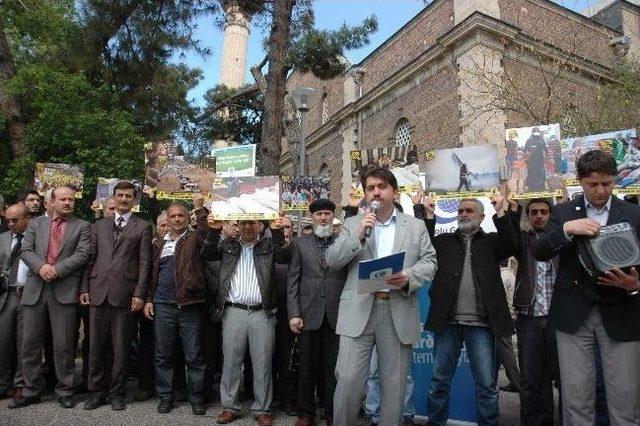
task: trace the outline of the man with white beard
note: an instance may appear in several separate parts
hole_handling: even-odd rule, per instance
[[[496,386],[495,366],[496,338],[512,336],[514,329],[501,279],[499,263],[516,253],[516,234],[505,211],[504,197],[498,193],[491,198],[496,212],[493,219],[498,233],[486,233],[480,227],[485,214],[482,202],[476,199],[461,199],[458,211],[458,229],[452,233],[446,233],[433,237],[435,225],[433,203],[425,202],[426,224],[432,237],[437,256],[438,269],[429,292],[431,301],[430,308],[425,328],[434,333],[434,361],[427,408],[430,425],[446,425],[448,416],[451,380],[455,372],[463,343],[466,347],[476,386],[478,420],[481,425],[498,425],[498,390]]]
[[[320,378],[324,378],[324,398],[323,402],[327,424],[331,424],[333,408],[333,398],[336,382],[334,373],[337,357],[339,339],[335,331],[340,297],[346,278],[347,268],[335,269],[329,268],[325,260],[325,252],[335,239],[333,224],[335,204],[327,199],[316,199],[309,206],[313,221],[313,234],[293,239],[291,247],[291,258],[289,266],[287,303],[288,307],[289,324],[292,332],[299,335],[300,356],[297,401],[298,420],[296,426],[312,425],[315,417],[315,394]]]

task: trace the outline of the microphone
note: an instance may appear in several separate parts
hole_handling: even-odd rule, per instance
[[[380,207],[380,202],[376,200],[373,200],[371,204],[369,212],[376,214],[378,211]],[[371,235],[372,231],[372,227],[366,227],[365,230],[365,238],[369,238]]]

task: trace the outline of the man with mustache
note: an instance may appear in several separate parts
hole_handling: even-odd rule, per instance
[[[132,340],[136,312],[142,310],[146,296],[151,269],[151,244],[152,234],[150,224],[132,213],[137,191],[135,185],[128,181],[120,181],[115,185],[113,197],[116,205],[115,215],[111,217],[107,216],[93,224],[91,239],[91,256],[85,272],[80,292],[80,301],[83,306],[88,306],[90,310],[90,342],[88,388],[94,395],[82,406],[86,410],[93,410],[105,404],[109,395],[112,410],[125,410],[126,376],[126,367]],[[109,376],[105,354],[111,345],[113,349],[113,362]],[[110,383],[106,382],[105,377],[110,377]]]
[[[293,239],[291,247],[291,260],[289,266],[288,293],[288,308],[289,324],[292,332],[299,335],[300,357],[297,404],[298,414],[297,426],[311,425],[315,416],[315,394],[320,378],[324,377],[324,406],[327,423],[331,424],[333,408],[333,396],[336,384],[334,373],[338,350],[338,337],[335,332],[340,297],[346,277],[346,268],[330,269],[325,260],[326,249],[334,242],[333,224],[335,204],[327,199],[316,199],[308,206],[313,220],[313,235],[306,235]]]
[[[405,387],[412,345],[417,341],[419,325],[417,292],[425,281],[432,279],[436,269],[435,252],[423,223],[415,218],[399,212],[394,203],[398,193],[398,183],[392,172],[385,168],[371,167],[361,176],[366,202],[370,205],[374,200],[380,204],[377,210],[345,219],[340,235],[327,250],[326,261],[329,268],[348,268],[347,278],[340,299],[336,331],[340,336],[339,351],[336,366],[337,383],[334,398],[334,425],[350,426],[357,423],[357,416],[365,383],[369,374],[371,354],[375,345],[378,351],[381,392],[380,424],[401,424],[404,392],[397,392]],[[405,252],[403,270],[385,277],[388,290],[365,294],[357,294],[359,261],[374,259],[400,252]],[[368,237],[368,227],[371,231]]]
[[[52,190],[49,206],[51,210],[50,216],[42,216],[32,219],[24,235],[21,251],[21,258],[29,268],[21,300],[23,312],[23,373],[25,384],[22,396],[9,404],[9,408],[19,408],[40,402],[44,384],[41,368],[42,352],[47,334],[47,318],[51,325],[53,347],[55,355],[53,359],[58,382],[55,390],[58,397],[58,403],[64,408],[71,408],[76,405],[73,399],[75,368],[75,337],[78,327],[77,313],[79,288],[83,270],[90,257],[91,229],[88,223],[73,216],[75,201],[75,190],[65,185]]]
[[[448,419],[451,380],[455,372],[463,342],[466,346],[477,390],[478,422],[484,425],[497,425],[499,416],[498,393],[495,372],[496,338],[513,335],[513,323],[507,303],[505,291],[501,278],[499,262],[515,254],[516,235],[509,218],[504,211],[504,197],[497,192],[492,199],[496,214],[492,217],[498,233],[485,233],[480,226],[484,217],[484,208],[482,202],[476,199],[461,199],[458,211],[458,229],[452,233],[443,233],[433,238],[439,268],[429,292],[431,300],[429,312],[425,328],[434,333],[434,362],[427,407],[430,424],[445,425]],[[433,202],[426,202],[426,224],[432,236],[435,230],[434,207]]]
[[[518,266],[513,303],[516,314],[516,331],[518,338],[518,354],[521,372],[521,424],[526,425],[552,424],[554,415],[553,380],[557,378],[557,359],[555,335],[548,316],[552,293],[558,268],[558,257],[542,262],[535,260],[534,253],[536,241],[545,234],[552,209],[551,203],[547,200],[538,198],[529,200],[524,210],[532,229],[528,231],[520,231],[520,218],[523,208],[514,200],[509,200],[511,220],[518,237],[517,254]]]

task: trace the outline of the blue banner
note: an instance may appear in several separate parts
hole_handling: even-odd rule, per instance
[[[465,348],[463,347],[456,372],[453,378],[451,389],[449,419],[467,422],[477,422],[476,407],[476,389]],[[422,331],[420,338],[413,348],[412,372],[414,384],[413,400],[417,416],[427,416],[427,401],[434,359],[434,340],[433,333],[429,331]],[[419,292],[420,308],[420,318],[421,326],[425,323],[430,304],[428,293],[429,285],[425,285]]]

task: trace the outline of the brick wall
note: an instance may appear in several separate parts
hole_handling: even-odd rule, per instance
[[[454,65],[449,65],[393,101],[375,112],[369,111],[364,113],[363,126],[363,148],[372,148],[391,145],[395,142],[395,126],[401,118],[407,118],[412,129],[411,143],[417,143],[420,152],[432,149],[456,146],[460,135],[458,104],[457,87],[457,72]]]
[[[310,87],[315,89],[318,95],[315,103],[306,115],[306,134],[309,135],[322,125],[322,98],[326,94],[329,116],[330,117],[340,110],[344,105],[344,78],[352,78],[344,74],[329,80],[321,80],[310,73],[304,73],[294,72],[289,79],[287,83],[287,88],[289,92],[293,91],[296,87]]]
[[[438,38],[454,27],[454,20],[453,0],[437,0],[418,15],[416,19],[400,31],[393,40],[391,40],[379,50],[364,60],[362,64],[366,72],[363,87],[364,94],[375,87],[416,58],[435,43]]]
[[[517,111],[506,111],[506,128],[530,126],[537,124],[547,124],[543,121],[557,122],[568,106],[573,105],[580,109],[587,109],[594,106],[595,89],[595,83],[576,76],[569,78],[562,76],[554,80],[552,75],[547,75],[547,81],[554,81],[550,98],[547,92],[547,86],[542,72],[539,67],[510,59],[503,59],[504,72],[513,80],[513,85],[522,93],[527,94],[527,104],[538,118],[549,116],[549,120],[541,119],[539,123],[530,114]],[[547,99],[551,99],[549,109],[547,105]]]
[[[610,38],[620,36],[616,32],[597,23],[593,23],[547,0],[500,0],[500,19],[505,22],[521,29],[523,33],[534,38],[559,47],[564,50],[604,65],[610,65],[615,59],[614,51],[609,45]]]

